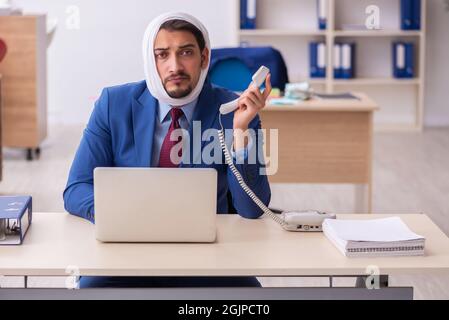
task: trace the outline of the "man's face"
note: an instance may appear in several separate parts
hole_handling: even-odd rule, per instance
[[[206,47],[202,53],[194,35],[187,31],[168,31],[162,28],[158,33],[154,45],[154,52],[157,70],[166,91],[171,98],[182,98],[188,96],[196,86],[200,78],[201,70],[207,67],[209,51]]]

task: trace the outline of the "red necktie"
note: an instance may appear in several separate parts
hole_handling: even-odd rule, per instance
[[[164,168],[175,168],[179,166],[179,164],[174,164],[170,156],[171,151],[174,146],[181,142],[182,138],[181,136],[175,141],[171,141],[170,137],[173,131],[181,128],[179,122],[180,117],[184,114],[182,110],[178,108],[172,108],[170,111],[171,119],[171,123],[168,131],[161,148],[159,162],[159,167]],[[177,156],[182,157],[182,149],[180,149]]]

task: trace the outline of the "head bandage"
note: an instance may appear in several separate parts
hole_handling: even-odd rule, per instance
[[[202,23],[197,19],[189,14],[181,13],[167,13],[159,16],[150,22],[146,30],[143,41],[143,48],[144,70],[148,89],[152,95],[154,97],[160,102],[168,104],[172,106],[182,106],[193,102],[199,95],[202,89],[207,76],[208,70],[210,63],[210,42],[208,32]],[[207,62],[207,67],[201,70],[201,74],[198,82],[196,86],[188,96],[179,99],[171,98],[166,91],[157,70],[154,52],[154,42],[162,24],[171,20],[183,20],[192,24],[202,32],[205,41],[205,45],[209,52],[209,58]]]

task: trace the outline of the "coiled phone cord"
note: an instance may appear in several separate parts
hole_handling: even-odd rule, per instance
[[[224,128],[222,122],[222,116],[220,112],[219,117],[219,122],[222,130],[218,130],[218,135],[221,147],[225,156],[225,160],[227,164],[236,178],[239,184],[246,193],[263,212],[273,220],[286,229],[287,224],[282,218],[271,211],[257,196],[248,186],[245,182],[239,171],[237,169],[234,164],[231,156],[225,142],[224,132]]]

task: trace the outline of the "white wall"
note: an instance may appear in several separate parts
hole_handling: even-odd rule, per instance
[[[429,126],[449,126],[449,12],[444,10],[444,5],[443,0],[428,0],[428,17],[427,22],[428,26],[427,39],[427,57],[426,92],[425,123]]]
[[[46,12],[49,19],[58,18],[58,27],[53,42],[48,52],[48,104],[50,121],[66,123],[85,123],[90,114],[95,100],[103,87],[144,79],[141,53],[142,39],[146,26],[155,16],[168,11],[181,11],[193,14],[203,22],[209,30],[212,44],[214,46],[234,45],[238,21],[235,15],[234,1],[191,0],[129,0],[123,1],[107,0],[15,0],[14,3],[29,13]],[[70,6],[76,5],[80,11],[80,30],[67,29],[66,24],[71,15]]]
[[[16,4],[24,8],[29,12],[47,12],[50,18],[58,18],[59,24],[53,43],[48,52],[48,73],[49,109],[50,121],[70,123],[84,123],[91,112],[94,100],[103,87],[143,79],[141,51],[141,41],[144,29],[151,19],[162,12],[176,10],[192,13],[204,22],[210,33],[213,47],[235,45],[237,20],[236,11],[237,0],[129,0],[125,1],[105,0],[14,0]],[[448,100],[449,78],[449,13],[444,10],[443,0],[428,0],[428,28],[425,121],[427,125],[449,125],[449,104]],[[80,30],[71,30],[66,29],[67,9],[71,4],[80,7]]]

